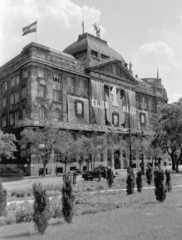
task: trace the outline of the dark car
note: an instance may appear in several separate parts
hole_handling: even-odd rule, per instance
[[[99,174],[101,174],[101,177],[106,178],[108,169],[110,169],[106,166],[100,165],[97,167],[92,171],[85,171],[82,175],[82,179],[83,177],[85,181],[89,180],[93,180],[94,179],[99,178]],[[114,179],[116,175],[114,171]]]

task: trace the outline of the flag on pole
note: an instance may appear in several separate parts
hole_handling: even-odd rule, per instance
[[[82,27],[83,33],[84,35],[84,19],[82,22]]]
[[[22,29],[23,33],[22,36],[23,36],[30,33],[38,31],[37,30],[37,21],[27,26]]]

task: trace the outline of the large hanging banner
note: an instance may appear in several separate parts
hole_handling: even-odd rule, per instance
[[[107,109],[106,107],[106,123],[107,125],[111,125],[117,127],[121,127],[125,122],[125,115],[123,107],[124,90],[117,88],[117,86],[110,87],[108,86],[104,86],[105,96],[105,100],[108,107]]]
[[[103,83],[92,80],[91,81],[91,93],[92,97],[91,102],[92,100],[92,106],[94,113],[96,124],[101,126],[104,125],[105,125],[105,108],[109,108],[104,100],[104,85]]]
[[[83,124],[89,124],[89,108],[88,99],[81,98],[73,96],[68,95],[68,122],[72,123]]]
[[[137,129],[136,114],[136,105],[135,92],[134,92],[130,90],[125,89],[124,106],[124,110],[127,115],[128,115],[129,127],[132,129]]]

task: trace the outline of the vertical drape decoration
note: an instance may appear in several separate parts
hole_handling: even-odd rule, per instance
[[[104,125],[105,125],[105,111],[104,94],[104,84],[100,82],[97,82],[93,80],[91,80],[91,95],[92,99],[91,100],[92,106],[94,113],[96,124],[101,126]]]
[[[130,128],[133,129],[137,129],[136,116],[136,107],[135,92],[134,92],[130,90],[125,89],[125,90],[124,107],[125,111],[128,115],[129,119],[127,120],[130,121]]]
[[[107,104],[106,112],[107,124],[109,125],[113,125],[112,119],[112,115],[115,111],[116,112],[119,114],[119,127],[121,127],[125,122],[125,115],[123,107],[123,90],[118,88],[117,87],[115,93],[116,95],[117,105],[114,104],[114,100],[113,91],[112,92],[114,85],[113,87],[105,86],[104,85],[105,95],[105,100]]]

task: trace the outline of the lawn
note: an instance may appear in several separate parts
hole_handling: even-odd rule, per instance
[[[182,187],[174,187],[171,193],[167,193],[167,197],[164,203],[159,203],[156,201],[153,189],[143,190],[141,194],[140,194],[135,191],[135,194],[127,196],[124,191],[115,192],[107,192],[103,193],[97,192],[93,193],[92,190],[104,185],[104,179],[101,183],[95,182],[82,182],[77,185],[75,212],[75,215],[71,224],[65,223],[62,218],[60,219],[51,219],[50,225],[46,231],[45,235],[41,236],[35,232],[33,223],[28,223],[16,224],[5,226],[1,226],[0,231],[0,239],[31,239],[35,240],[40,239],[48,239],[55,240],[60,239],[64,240],[72,239],[77,240],[97,239],[102,240],[119,239],[126,240],[139,239],[143,240],[158,239],[162,240],[175,239],[175,240],[182,239],[182,220]],[[177,185],[182,183],[182,178],[178,175],[173,175],[173,184]],[[124,181],[118,180],[121,181],[121,185],[125,186]],[[81,188],[86,190],[82,191],[77,191]],[[117,185],[115,181],[115,188]],[[84,184],[81,187],[80,184]]]

